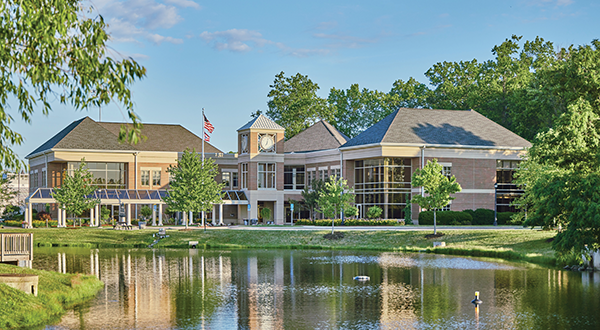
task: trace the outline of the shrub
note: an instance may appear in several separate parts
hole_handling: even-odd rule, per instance
[[[45,228],[46,226],[46,220],[35,220],[33,221],[32,222],[32,226],[35,228]],[[48,222],[48,226],[51,227],[57,227],[58,223],[58,221],[54,220],[49,220]]]
[[[437,211],[436,214],[436,219],[437,225],[470,225],[473,220],[472,216],[468,213],[455,211]],[[419,213],[419,225],[433,225],[433,220],[434,216],[433,211],[424,211]]]
[[[372,206],[368,208],[367,213],[367,217],[371,219],[380,217],[383,211],[380,207],[376,206]]]
[[[144,218],[145,219],[149,218],[153,213],[153,209],[146,205],[144,205],[143,207],[142,205],[140,212],[141,214]]]
[[[39,220],[45,221],[48,220],[48,221],[52,220],[52,219],[51,215],[47,212],[46,211],[42,211],[38,213],[36,219]]]
[[[477,225],[493,225],[494,221],[494,211],[492,210],[480,208],[475,211],[474,212],[473,220],[472,224]]]
[[[22,221],[18,220],[6,220],[2,223],[6,226],[17,227],[22,227]]]
[[[514,212],[498,212],[497,215],[498,221],[498,225],[505,225],[510,224],[511,218],[514,215],[518,213]]]

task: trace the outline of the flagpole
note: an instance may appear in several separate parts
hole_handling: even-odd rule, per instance
[[[204,165],[204,150],[205,134],[204,129],[205,131],[205,121],[204,108],[202,108],[202,133],[201,137],[202,141],[202,169]],[[204,227],[204,231],[206,231],[206,223],[204,215],[205,215],[204,211],[201,212],[202,223]]]

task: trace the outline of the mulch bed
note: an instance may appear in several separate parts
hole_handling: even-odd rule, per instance
[[[444,236],[444,234],[440,232],[436,233],[438,234],[431,234],[425,235],[425,238],[428,239],[440,238],[440,237]]]
[[[330,233],[323,236],[323,238],[331,240],[336,240],[344,238],[344,233],[342,232],[335,232],[332,234]]]
[[[555,238],[553,237],[549,238],[546,240],[546,243],[550,243],[554,241]]]

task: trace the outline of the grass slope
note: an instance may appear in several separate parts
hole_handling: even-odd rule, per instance
[[[63,274],[55,272],[37,270],[8,265],[0,264],[0,273],[18,273],[35,274],[39,276],[38,291],[37,297],[25,293],[4,284],[0,284],[0,329],[19,328],[27,328],[46,325],[58,321],[63,314],[71,307],[95,296],[104,284],[94,276],[84,276],[80,274]]]
[[[154,247],[159,248],[188,248],[188,241],[199,241],[200,247],[234,249],[239,248],[320,249],[332,249],[425,252],[462,255],[494,257],[512,260],[522,260],[545,264],[556,264],[555,254],[547,240],[555,236],[555,231],[523,230],[448,230],[442,238],[432,240],[423,238],[431,230],[415,231],[344,231],[345,239],[332,241],[322,238],[330,230],[315,231],[293,230],[256,230],[210,229],[205,232],[201,230],[180,231],[176,230],[167,230],[169,237],[162,240]],[[33,232],[35,244],[39,246],[109,247],[146,247],[154,241],[152,234],[157,232],[157,228],[151,229],[127,231],[116,231],[107,229],[83,228],[81,229],[38,229],[28,230],[18,229],[4,230],[10,232]],[[433,241],[442,241],[446,243],[446,248],[432,248]]]

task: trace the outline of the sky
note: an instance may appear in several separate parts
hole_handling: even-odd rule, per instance
[[[95,0],[90,2],[109,25],[110,40],[108,55],[117,58],[132,57],[147,69],[147,76],[131,86],[136,112],[145,123],[179,124],[201,136],[201,108],[215,128],[210,142],[224,152],[236,150],[236,130],[251,119],[250,114],[257,110],[267,111],[268,92],[276,74],[282,71],[288,76],[302,73],[320,86],[319,96],[326,98],[331,88],[346,89],[356,82],[363,88],[388,92],[396,80],[414,78],[423,83],[429,83],[424,73],[437,62],[493,59],[492,48],[513,35],[523,36],[522,41],[541,37],[559,47],[589,44],[592,40],[600,38],[600,2],[578,0],[426,1],[291,1],[116,0]],[[99,120],[99,108],[77,111],[70,107],[53,103],[53,111],[46,117],[38,110],[29,125],[19,119],[14,104],[11,115],[16,119],[11,127],[24,136],[26,142],[13,148],[20,157],[24,157],[72,122],[86,116]],[[126,120],[123,108],[114,104],[101,109],[102,121],[119,122]]]

